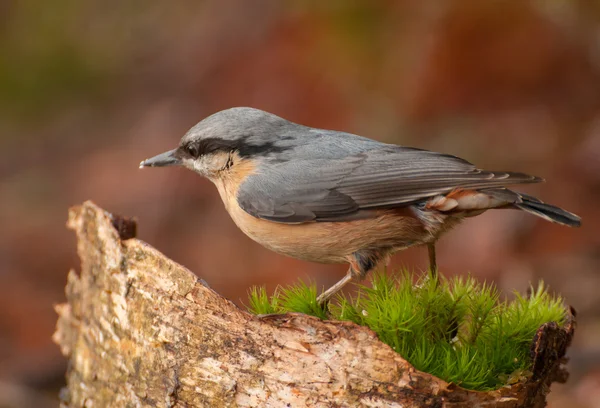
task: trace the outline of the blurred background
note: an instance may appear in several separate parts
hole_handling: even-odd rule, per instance
[[[570,354],[570,382],[553,386],[550,401],[553,407],[600,407],[600,399],[600,133],[600,3],[581,0],[496,1],[460,0],[437,2],[391,1],[197,1],[3,0],[0,11],[0,407],[55,406],[67,364],[51,341],[56,319],[53,304],[63,302],[67,270],[79,267],[73,233],[65,228],[68,207],[90,199],[111,212],[138,217],[140,237],[205,280],[216,290],[242,306],[249,286],[265,284],[269,291],[302,278],[326,287],[344,276],[345,266],[310,264],[271,253],[242,234],[228,217],[213,185],[185,169],[137,170],[140,160],[174,147],[189,128],[207,115],[232,106],[254,106],[306,125],[347,131],[380,140],[455,154],[488,169],[522,171],[546,178],[548,183],[526,187],[525,191],[583,216],[583,228],[571,230],[516,211],[493,211],[466,222],[438,243],[438,262],[444,275],[470,272],[479,278],[493,281],[508,294],[542,278],[579,311],[579,326]],[[405,266],[419,271],[426,267],[426,249],[415,248],[395,255],[391,268]]]

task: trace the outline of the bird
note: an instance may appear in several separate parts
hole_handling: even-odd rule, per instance
[[[482,170],[464,159],[448,154],[381,142],[346,132],[314,128],[295,123],[273,114],[251,107],[236,107],[214,113],[193,126],[181,139],[178,147],[140,162],[140,168],[149,167],[182,166],[214,182],[227,211],[239,229],[254,241],[277,253],[312,262],[348,264],[349,269],[343,278],[319,295],[317,302],[322,305],[351,281],[361,281],[371,271],[397,251],[414,246],[427,246],[431,276],[438,280],[435,244],[440,237],[466,218],[478,215],[489,209],[518,209],[558,224],[575,227],[582,223],[579,216],[526,194],[512,190],[506,186],[543,182],[542,178],[518,172]]]

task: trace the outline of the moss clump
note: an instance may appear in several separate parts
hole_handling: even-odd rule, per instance
[[[501,299],[496,286],[478,282],[470,277],[441,278],[439,284],[427,278],[419,278],[415,284],[411,274],[405,271],[396,275],[373,274],[372,287],[361,286],[353,299],[340,294],[325,310],[316,303],[317,286],[302,283],[284,288],[278,288],[273,296],[269,297],[264,288],[253,288],[250,292],[249,310],[256,314],[299,312],[322,318],[351,321],[371,328],[379,337],[418,369],[468,389],[479,390],[495,389],[527,378],[531,364],[529,350],[534,334],[542,324],[552,321],[562,325],[566,317],[566,310],[562,298],[550,296],[542,282],[526,297],[516,293],[512,301]]]

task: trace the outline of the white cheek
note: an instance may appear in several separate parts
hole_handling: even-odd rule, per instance
[[[197,173],[204,176],[206,175],[206,166],[203,159],[201,158],[202,159],[195,160],[189,159],[185,159],[183,163],[184,167]]]
[[[196,160],[189,160],[189,162],[185,165],[192,170],[204,176],[209,177],[215,175],[226,165],[227,159],[224,155],[218,154],[216,155],[210,155],[204,156]]]
[[[227,160],[227,156],[221,153],[212,154],[202,157],[202,162],[201,166],[208,176],[215,175],[221,171],[225,165]]]

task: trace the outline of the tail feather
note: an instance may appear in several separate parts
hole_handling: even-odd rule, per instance
[[[506,200],[510,207],[517,208],[542,218],[548,221],[572,227],[579,227],[581,224],[581,218],[574,214],[558,207],[545,203],[534,197],[521,193],[506,189],[490,189],[485,191],[494,197]]]
[[[549,204],[526,200],[523,200],[523,202],[518,204],[514,204],[515,207],[545,219],[549,221],[564,225],[575,227],[579,227],[581,225],[581,221],[580,217],[574,214],[555,206]]]

